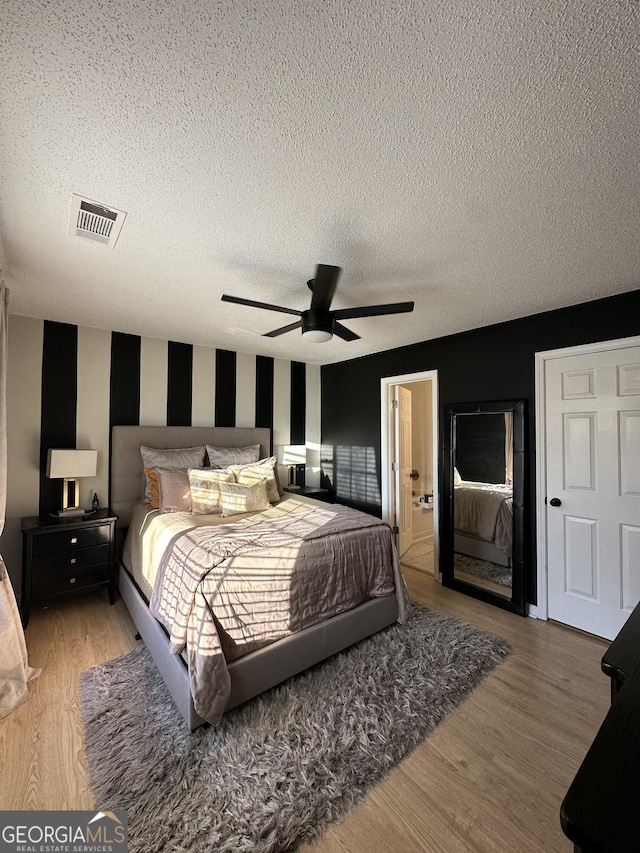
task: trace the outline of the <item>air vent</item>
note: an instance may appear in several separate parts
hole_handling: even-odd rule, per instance
[[[90,239],[113,248],[117,240],[126,217],[126,213],[98,202],[92,201],[73,193],[69,230],[69,235]]]

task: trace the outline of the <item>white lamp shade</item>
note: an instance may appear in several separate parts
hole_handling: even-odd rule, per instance
[[[95,477],[97,470],[97,450],[57,449],[48,449],[46,476],[50,478],[67,479],[74,479],[84,477]]]
[[[304,465],[306,462],[306,445],[289,445],[287,446],[283,446],[282,451],[282,464],[287,465]]]

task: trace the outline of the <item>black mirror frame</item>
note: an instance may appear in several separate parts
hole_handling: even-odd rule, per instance
[[[525,447],[525,400],[515,400],[452,404],[446,404],[444,408],[445,416],[443,458],[443,498],[441,504],[442,519],[441,523],[442,545],[440,552],[440,565],[443,585],[507,610],[526,616],[525,588],[524,509]],[[513,412],[513,525],[512,584],[511,597],[503,596],[472,584],[456,579],[454,575],[454,516],[453,512],[454,486],[454,454],[456,443],[456,416],[462,414],[495,414]]]

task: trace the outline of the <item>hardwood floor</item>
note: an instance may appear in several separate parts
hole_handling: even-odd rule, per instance
[[[70,597],[47,609],[33,608],[26,634],[30,665],[42,668],[41,675],[28,685],[32,698],[0,722],[0,809],[91,809],[94,805],[83,748],[83,732],[78,703],[78,679],[81,672],[97,664],[121,655],[135,647],[135,628],[121,599],[110,607],[104,591]]]
[[[608,643],[558,625],[519,617],[442,587],[432,576],[406,566],[404,571],[411,594],[416,599],[509,640],[514,651],[429,738],[416,749],[341,822],[303,850],[307,853],[427,853],[465,851],[570,852],[573,848],[560,831],[559,805],[609,706],[609,685],[598,664]],[[84,757],[82,728],[78,708],[78,674],[91,666],[124,653],[134,646],[134,629],[121,600],[111,607],[101,593],[64,600],[48,610],[35,610],[26,633],[31,665],[44,668],[40,677],[29,686],[33,698],[0,723],[0,809],[88,809],[94,806]]]

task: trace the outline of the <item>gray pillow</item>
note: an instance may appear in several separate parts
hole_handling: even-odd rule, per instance
[[[155,468],[158,477],[159,507],[161,513],[191,512],[192,501],[188,469],[173,467]]]
[[[140,450],[144,468],[178,467],[179,468],[200,467],[204,464],[205,446],[196,447],[163,449],[144,446],[140,446]],[[145,488],[143,500],[148,503],[151,498],[149,479],[145,477]]]
[[[206,449],[209,461],[209,466],[225,468],[231,465],[246,464],[258,461],[260,454],[260,444],[243,447],[221,447],[206,444]],[[199,467],[195,465],[191,467]]]

